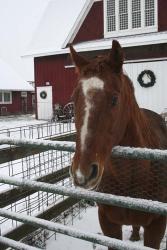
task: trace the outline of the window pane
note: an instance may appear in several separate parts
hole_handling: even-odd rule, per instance
[[[110,16],[115,15],[115,0],[107,0],[107,16]]]
[[[145,0],[145,9],[154,9],[154,0]]]
[[[10,102],[11,100],[10,95],[11,97],[10,92],[4,92],[4,102]]]
[[[128,12],[128,0],[119,0],[119,14],[124,14]]]
[[[141,0],[132,0],[132,12],[141,11]]]
[[[120,20],[119,18],[120,22],[120,28],[119,26],[120,30],[123,30],[128,29],[128,14],[122,14],[124,15],[120,15]]]
[[[154,10],[147,10],[145,13],[145,26],[153,26],[155,23]]]
[[[154,26],[155,24],[155,7],[154,0],[145,0],[145,26]]]
[[[108,24],[108,31],[110,32],[111,31],[115,31],[116,29],[116,27],[115,16],[110,16],[107,18]]]
[[[132,0],[132,28],[140,28],[141,26],[141,0]]]
[[[128,0],[119,0],[119,29],[122,30],[128,29]]]
[[[0,102],[2,102],[2,92],[0,92]]]
[[[116,24],[115,9],[115,0],[107,0],[107,30],[108,32],[112,31],[115,31],[116,29]]]

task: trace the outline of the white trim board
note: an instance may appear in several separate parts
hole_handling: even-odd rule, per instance
[[[74,24],[72,28],[64,42],[62,46],[62,48],[64,48],[68,45],[67,44],[72,42],[79,30],[83,22],[88,14],[90,10],[93,5],[94,1],[90,0],[87,0],[83,8],[79,14],[77,19]]]
[[[101,50],[110,49],[112,45],[112,41],[113,39],[117,39],[120,43],[122,47],[132,47],[148,45],[160,44],[167,43],[167,31],[163,32],[158,32],[146,34],[132,36],[128,36],[115,38],[106,39],[102,39],[94,41],[80,43],[75,46],[76,51],[81,52],[90,51]],[[63,54],[69,54],[69,48],[59,50],[59,51],[54,50],[54,48],[50,48],[49,50],[37,51],[31,51],[27,54],[22,57],[30,57],[28,56],[38,57],[54,55]]]
[[[152,62],[163,61],[167,61],[167,57],[162,58],[162,57],[159,58],[153,58],[143,59],[129,60],[125,60],[124,63],[125,64],[142,63],[145,62]],[[66,69],[71,68],[75,68],[75,65],[67,65],[63,67]]]

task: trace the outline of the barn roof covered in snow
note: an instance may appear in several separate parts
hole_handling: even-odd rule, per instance
[[[102,0],[60,0],[50,0],[39,25],[27,50],[24,56],[34,56],[32,57],[43,56],[61,54],[69,53],[69,49],[66,48],[67,44],[72,42],[75,36],[79,30],[85,18],[89,12],[94,2]],[[162,32],[157,32],[146,34],[142,34],[125,37],[120,37],[116,38],[120,43],[124,47],[129,47],[146,45],[163,43],[167,43],[167,32],[166,31]],[[84,42],[77,44],[76,49],[79,51],[87,51],[96,50],[107,49],[111,48],[112,38],[111,38],[97,40]]]
[[[72,36],[76,33],[94,2],[95,0],[60,0],[62,1],[56,0],[50,0],[39,25],[35,33],[26,53],[28,55],[34,53],[32,52],[51,51],[49,50],[60,51],[64,47],[65,47],[70,40]]]
[[[3,90],[23,91],[34,91],[34,88],[27,82],[11,67],[5,62],[1,59],[0,60],[0,91]]]
[[[101,50],[110,49],[112,44],[112,39],[117,39],[123,48],[124,47],[132,47],[145,45],[160,44],[167,43],[167,31],[162,31],[164,32],[156,32],[152,33],[135,35],[124,37],[102,39],[91,41],[82,42],[75,45],[75,47],[78,52],[91,51]],[[36,57],[41,56],[46,56],[50,55],[63,54],[69,53],[69,48],[60,48],[59,50],[55,48],[45,48],[41,50],[40,49],[36,50],[27,51],[27,56],[32,56]]]

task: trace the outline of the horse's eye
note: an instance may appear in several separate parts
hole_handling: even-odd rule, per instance
[[[117,104],[118,100],[118,96],[114,95],[113,97],[112,95],[111,104],[113,106],[115,106]]]

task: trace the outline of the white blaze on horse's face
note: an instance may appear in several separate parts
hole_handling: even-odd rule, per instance
[[[104,82],[100,79],[96,77],[92,77],[88,79],[81,79],[82,86],[82,90],[85,98],[85,112],[83,120],[83,124],[81,128],[81,151],[83,152],[85,148],[85,144],[86,138],[87,137],[89,132],[88,129],[88,124],[90,112],[91,109],[93,104],[90,99],[89,95],[89,91],[94,90],[92,89],[103,90],[104,88]]]

